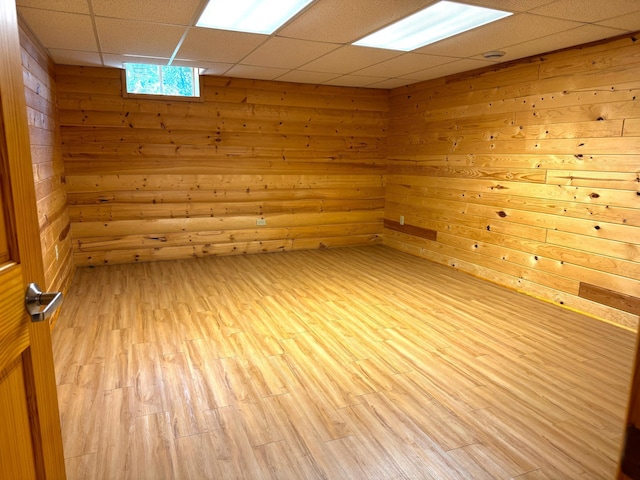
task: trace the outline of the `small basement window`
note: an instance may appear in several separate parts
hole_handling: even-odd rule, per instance
[[[190,67],[143,64],[125,63],[125,76],[126,90],[127,94],[141,94],[163,96],[192,97],[200,97],[200,86],[198,69]]]

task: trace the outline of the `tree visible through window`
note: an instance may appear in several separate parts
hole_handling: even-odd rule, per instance
[[[125,64],[126,76],[126,88],[128,93],[176,96],[183,96],[194,97],[199,96],[199,87],[198,74],[196,70],[190,67],[156,65],[146,64],[131,64]]]

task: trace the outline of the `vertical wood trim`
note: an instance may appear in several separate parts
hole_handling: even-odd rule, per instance
[[[640,368],[640,332],[639,330],[636,341],[636,353],[627,414],[627,419],[624,440],[621,453],[617,480],[636,480],[640,479]]]

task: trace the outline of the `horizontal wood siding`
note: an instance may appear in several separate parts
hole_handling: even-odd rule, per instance
[[[449,77],[392,90],[388,144],[390,160],[386,184],[385,225],[404,217],[405,229],[385,228],[385,244],[566,306],[631,327],[637,326],[640,280],[640,42],[629,36],[602,43],[553,53],[506,66]],[[434,239],[411,233],[411,226],[436,233]]]
[[[21,23],[20,34],[22,59],[33,168],[46,285],[39,285],[44,289],[52,291],[65,291],[70,284],[74,271],[70,230],[70,223],[67,206],[67,194],[59,122],[56,103],[57,92],[55,78],[55,68],[51,60],[31,33]]]
[[[204,76],[203,81],[204,102],[123,98],[120,70],[57,66],[63,146],[75,264],[88,265],[331,247],[380,243],[383,229],[384,187],[389,91],[292,84]],[[258,220],[265,220],[267,225],[257,225]]]

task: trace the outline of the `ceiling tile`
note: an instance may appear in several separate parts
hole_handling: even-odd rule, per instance
[[[95,18],[101,50],[106,53],[125,53],[133,55],[167,57],[171,57],[186,27],[142,22],[137,21],[97,17]]]
[[[640,30],[640,11],[625,15],[612,18],[599,22],[598,23],[599,25],[622,29],[628,32],[635,32]]]
[[[51,11],[29,8],[21,8],[21,13],[31,30],[38,33],[38,38],[46,48],[54,48],[85,51],[97,51],[97,46],[90,17],[88,15]]]
[[[584,0],[557,0],[546,5],[531,10],[532,13],[553,17],[583,22],[595,22],[637,11],[640,9],[640,2],[637,0],[610,0],[595,2],[591,2],[586,9]]]
[[[490,8],[504,11],[517,12],[524,12],[555,1],[556,0],[525,0],[527,1],[519,0],[465,0],[461,3],[465,3]]]
[[[343,43],[351,43],[378,29],[419,10],[436,0],[366,0],[366,4],[361,0],[317,0],[311,6],[277,32],[278,36],[317,41]]]
[[[531,56],[538,55],[542,52],[547,52],[591,42],[599,39],[616,36],[625,33],[624,31],[607,27],[603,27],[598,25],[587,25],[551,35],[527,42],[505,48],[506,55],[500,59],[504,61],[514,60]]]
[[[226,72],[224,76],[228,76],[242,78],[248,78],[266,80],[272,80],[288,72],[290,70],[285,69],[265,67],[246,65],[235,65]]]
[[[500,20],[484,26],[418,49],[416,52],[438,55],[446,55],[460,57],[472,57],[490,50],[503,50],[503,47],[542,37],[577,27],[581,25],[577,22],[550,18],[526,13],[521,13]]]
[[[124,19],[137,20],[158,23],[181,25],[189,25],[200,4],[200,0],[162,0],[160,9],[158,2],[154,2],[135,0],[92,0],[93,11],[95,15],[100,16]]]
[[[305,70],[343,74],[350,73],[378,63],[399,55],[401,52],[373,48],[350,46],[345,46],[329,53],[309,63],[304,66]]]
[[[123,63],[132,63],[151,64],[160,65],[167,64],[169,59],[168,57],[141,56],[137,55],[126,55],[103,53],[103,60],[105,66],[123,69],[124,68]]]
[[[306,64],[327,53],[339,47],[335,44],[276,37],[272,37],[263,44],[244,59],[242,63],[260,66],[268,66],[280,68],[294,69],[302,65]]]
[[[211,68],[204,68],[206,69],[200,71],[201,76],[202,75],[217,76],[222,76],[234,65],[230,64],[213,64],[218,66],[217,67]],[[222,66],[226,65],[226,68]]]
[[[405,79],[397,78],[390,78],[381,82],[373,83],[367,86],[371,88],[391,89],[407,85],[410,81]]]
[[[257,47],[266,41],[270,37],[263,35],[227,31],[193,27],[189,29],[186,37],[177,55],[182,59],[201,60],[226,63],[237,63]]]
[[[17,0],[15,4],[19,7],[30,7],[56,11],[85,14],[90,14],[89,10],[87,0]]]
[[[462,72],[469,71],[488,66],[493,63],[485,60],[469,59],[461,59],[456,61],[420,71],[412,73],[402,77],[406,81],[421,81],[428,80]]]
[[[334,73],[320,72],[297,70],[293,70],[277,78],[277,80],[282,81],[302,83],[322,84],[339,76]]]
[[[137,63],[163,65],[168,64],[169,58],[163,57],[136,56],[112,54],[103,54],[104,65],[120,69],[124,68],[124,63]],[[179,59],[174,59],[171,65],[178,66],[183,66],[202,69],[206,69],[206,74],[211,75],[222,75],[230,69],[234,65],[230,63],[220,63],[201,61],[194,62],[194,61]]]
[[[99,53],[95,52],[91,52],[57,49],[53,48],[48,50],[53,59],[54,63],[64,65],[98,66],[103,66]]]
[[[209,62],[205,61],[195,61],[178,59],[174,59],[171,65],[179,66],[183,66],[202,69],[201,70],[205,70],[205,74],[210,75],[217,75],[219,76],[225,74],[230,68],[234,66],[232,63]]]
[[[372,84],[382,82],[385,78],[370,76],[344,75],[328,81],[324,82],[324,84],[331,85],[345,86],[356,87],[366,87]]]
[[[417,53],[402,53],[396,57],[366,68],[356,71],[357,75],[365,75],[383,77],[400,77],[411,73],[454,61],[456,58],[438,56],[415,54]]]

